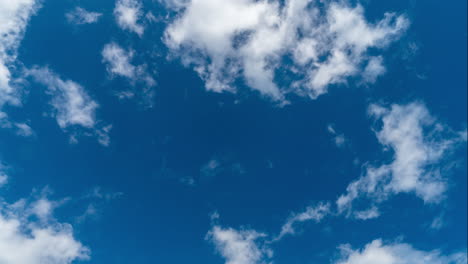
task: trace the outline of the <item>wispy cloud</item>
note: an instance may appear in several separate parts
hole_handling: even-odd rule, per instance
[[[85,129],[93,135],[97,136],[101,144],[106,145],[110,144],[107,136],[111,127],[102,125],[96,118],[96,110],[99,106],[81,85],[71,80],[64,80],[48,68],[34,67],[26,71],[28,76],[32,76],[35,81],[47,87],[46,92],[51,98],[50,103],[52,107],[52,111],[51,115],[57,120],[59,127],[66,131],[76,127],[80,127]],[[76,140],[73,134],[71,140]]]
[[[146,64],[138,65],[134,65],[132,62],[135,52],[132,50],[126,50],[116,43],[112,42],[105,45],[102,51],[103,62],[106,66],[107,70],[111,77],[118,76],[126,78],[133,87],[138,86],[143,86],[143,88],[137,91],[133,90],[118,91],[117,96],[122,99],[133,98],[138,92],[142,97],[146,98],[145,103],[148,106],[152,106],[152,99],[154,96],[154,92],[151,88],[156,85],[156,82],[152,76],[148,73]]]
[[[76,7],[76,8],[69,12],[65,14],[65,16],[68,22],[72,24],[80,25],[87,24],[92,24],[98,22],[99,18],[103,15],[101,13],[88,11],[83,8],[79,7]]]
[[[389,109],[378,105],[371,105],[369,109],[371,116],[382,122],[381,128],[376,130],[376,136],[384,148],[389,148],[393,153],[393,161],[379,166],[368,165],[363,176],[349,185],[345,194],[339,197],[337,204],[339,212],[351,210],[354,201],[361,198],[368,198],[374,205],[386,200],[391,196],[400,193],[413,193],[428,203],[437,202],[442,199],[447,188],[446,179],[441,172],[444,160],[452,148],[462,143],[456,133],[433,117],[422,103],[411,103],[406,105],[392,105]]]

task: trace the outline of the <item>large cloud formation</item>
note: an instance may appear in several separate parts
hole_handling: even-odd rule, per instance
[[[185,65],[192,65],[204,81],[207,89],[213,91],[237,91],[234,82],[241,78],[251,88],[276,101],[284,101],[284,95],[290,91],[315,98],[325,93],[330,85],[344,83],[349,76],[361,76],[364,81],[372,82],[385,71],[382,57],[369,55],[367,51],[371,48],[383,48],[398,37],[408,27],[409,23],[405,16],[385,12],[383,19],[372,23],[367,21],[362,6],[351,7],[343,3],[321,3],[309,0],[287,0],[283,4],[278,1],[230,0],[223,1],[212,0],[200,0],[196,1],[170,1],[179,13],[175,20],[167,27],[164,40],[172,52],[181,59]],[[281,72],[293,77],[286,83],[279,83],[275,80]]]

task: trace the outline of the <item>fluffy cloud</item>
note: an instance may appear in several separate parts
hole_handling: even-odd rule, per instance
[[[400,193],[413,193],[428,203],[439,201],[443,196],[446,189],[446,180],[440,173],[441,163],[452,148],[462,140],[456,133],[437,121],[421,103],[411,103],[406,105],[392,105],[389,109],[375,104],[369,107],[369,111],[372,116],[382,123],[381,128],[376,130],[376,136],[383,147],[388,148],[393,152],[393,159],[391,163],[376,166],[368,165],[363,176],[349,185],[346,193],[338,198],[337,203],[340,212],[351,209],[353,202],[357,199],[366,197],[371,199],[372,203],[376,204],[386,200],[389,196]],[[376,212],[363,217],[378,216]],[[357,212],[358,215],[365,216],[362,212]]]
[[[82,25],[83,24],[89,24],[96,23],[102,15],[101,13],[93,12],[88,11],[80,7],[76,7],[74,10],[69,12],[65,15],[68,22],[72,24]]]
[[[241,230],[239,231],[231,228],[225,229],[215,225],[206,237],[215,245],[217,250],[224,258],[226,264],[266,264],[272,256],[272,251],[263,244],[262,241],[266,235],[252,230]]]
[[[233,82],[241,77],[251,88],[275,100],[284,100],[285,89],[276,83],[277,72],[282,71],[294,76],[293,81],[286,86],[293,86],[295,92],[315,98],[327,92],[329,85],[346,82],[346,77],[360,75],[371,82],[384,72],[381,57],[374,58],[365,54],[369,48],[382,48],[395,39],[408,27],[408,20],[404,17],[389,13],[385,14],[383,19],[375,23],[370,23],[365,20],[363,7],[359,6],[353,8],[339,3],[324,4],[308,0],[289,0],[282,4],[276,1],[232,0],[222,1],[208,0],[168,2],[181,12],[165,31],[165,42],[175,55],[180,57],[184,64],[193,66],[204,81],[207,89],[213,91],[236,91]],[[286,57],[293,61],[289,66],[281,62]]]
[[[85,260],[89,259],[89,249],[76,240],[73,235],[73,229],[71,225],[63,223],[59,223],[53,216],[53,211],[61,202],[52,201],[42,194],[39,198],[33,199],[22,199],[12,204],[0,201],[0,263],[17,264],[39,264],[43,263],[58,264],[68,264],[78,260]]]
[[[33,77],[35,81],[47,87],[46,93],[50,95],[51,99],[50,103],[53,109],[52,115],[56,118],[58,124],[62,129],[66,130],[73,127],[81,127],[86,129],[97,135],[101,144],[106,145],[108,144],[108,140],[107,135],[110,129],[110,126],[101,127],[96,120],[96,109],[98,108],[98,104],[91,98],[83,87],[74,81],[61,79],[58,75],[47,68],[34,67],[26,72],[28,75]],[[71,140],[75,140],[73,136]]]
[[[368,244],[361,250],[354,250],[348,245],[342,245],[341,247],[342,259],[334,263],[337,264],[373,264],[377,263],[382,264],[463,264],[467,262],[467,258],[466,251],[448,255],[444,255],[439,251],[436,250],[432,251],[423,251],[415,249],[411,245],[403,243],[393,243],[385,245],[381,240],[375,240]]]
[[[143,35],[144,31],[144,27],[140,23],[143,15],[142,8],[142,4],[137,0],[119,0],[116,2],[116,6],[114,10],[114,14],[119,27],[125,30],[131,31],[141,36]]]
[[[25,30],[30,18],[38,8],[38,3],[34,0],[12,0],[8,1],[2,1],[0,4],[0,84],[0,108],[5,104],[20,105],[20,91],[12,83],[13,78],[11,68],[13,66],[17,56],[17,50],[23,37]]]

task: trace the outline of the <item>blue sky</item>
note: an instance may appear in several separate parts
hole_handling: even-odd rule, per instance
[[[407,264],[412,263],[451,264],[467,263],[467,26],[466,1],[430,1],[196,0],[9,0],[0,2],[0,263],[16,264],[109,263],[299,264],[314,263],[347,264]]]

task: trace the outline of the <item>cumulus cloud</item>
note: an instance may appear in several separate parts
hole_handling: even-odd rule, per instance
[[[370,115],[382,123],[380,129],[376,129],[376,135],[382,146],[392,151],[394,159],[389,163],[378,166],[368,165],[363,176],[349,184],[346,193],[337,199],[337,205],[340,212],[351,210],[353,202],[360,198],[369,198],[373,204],[377,204],[398,193],[413,193],[428,203],[437,202],[442,199],[446,190],[446,179],[440,173],[442,162],[451,149],[461,142],[457,134],[431,116],[429,112],[422,103],[411,103],[406,105],[393,105],[388,108],[378,105],[371,105],[369,109]],[[366,216],[379,216],[373,213]]]
[[[50,103],[53,109],[52,114],[60,127],[65,130],[75,127],[81,127],[86,129],[97,135],[103,145],[108,145],[108,140],[107,135],[110,129],[110,126],[101,127],[96,119],[96,110],[99,106],[96,101],[93,100],[82,86],[74,81],[61,79],[61,77],[49,69],[47,68],[34,67],[26,72],[28,75],[33,77],[35,81],[47,87],[46,92],[51,98]],[[73,136],[71,140],[75,140]]]
[[[20,91],[13,83],[12,68],[14,68],[17,55],[17,50],[23,37],[26,28],[31,16],[35,13],[38,8],[38,1],[32,0],[14,0],[10,1],[2,1],[0,4],[0,84],[0,109],[4,104],[21,105],[20,96]]]
[[[340,247],[341,251],[341,260],[334,262],[337,264],[373,264],[377,263],[382,264],[463,264],[467,262],[467,257],[466,250],[457,253],[446,255],[442,254],[439,250],[425,251],[419,250],[408,244],[402,243],[395,243],[385,244],[379,239],[373,241],[365,246],[362,250],[354,250],[348,245],[343,245]]]
[[[80,7],[76,7],[75,9],[65,14],[67,20],[69,23],[79,25],[96,23],[102,15],[101,13],[88,11]]]
[[[369,48],[383,48],[398,37],[409,25],[406,17],[387,12],[382,19],[373,23],[367,21],[362,6],[351,7],[343,3],[321,3],[309,0],[289,0],[282,4],[278,1],[231,0],[224,1],[206,0],[193,1],[167,1],[178,10],[179,14],[167,28],[165,34],[165,42],[175,56],[180,57],[184,65],[192,65],[204,81],[207,89],[213,91],[237,91],[233,82],[241,78],[251,88],[275,100],[284,100],[285,93],[291,92],[275,82],[278,72],[286,72],[294,77],[292,82],[284,86],[293,88],[294,92],[315,98],[327,92],[328,87],[332,84],[344,83],[349,76],[361,76],[370,81],[383,73],[382,60],[378,57],[371,57],[366,53]],[[286,58],[291,59],[292,63],[287,65],[282,62]]]
[[[207,239],[214,244],[218,252],[225,260],[225,264],[264,264],[269,263],[268,261],[272,256],[272,252],[264,243],[265,234],[257,232],[253,230],[237,230],[230,228],[223,228],[219,226],[214,226],[207,235]]]
[[[124,30],[132,31],[137,34],[141,37],[144,32],[144,26],[140,23],[143,16],[142,5],[140,1],[136,0],[117,0],[115,8],[114,13],[118,26]]]
[[[23,199],[11,204],[4,201],[0,202],[0,263],[19,264],[39,264],[43,263],[60,264],[68,264],[78,260],[85,260],[89,259],[90,250],[81,244],[73,235],[73,229],[71,225],[58,222],[53,215],[53,210],[61,202],[51,201],[46,196],[42,196],[36,199]]]

